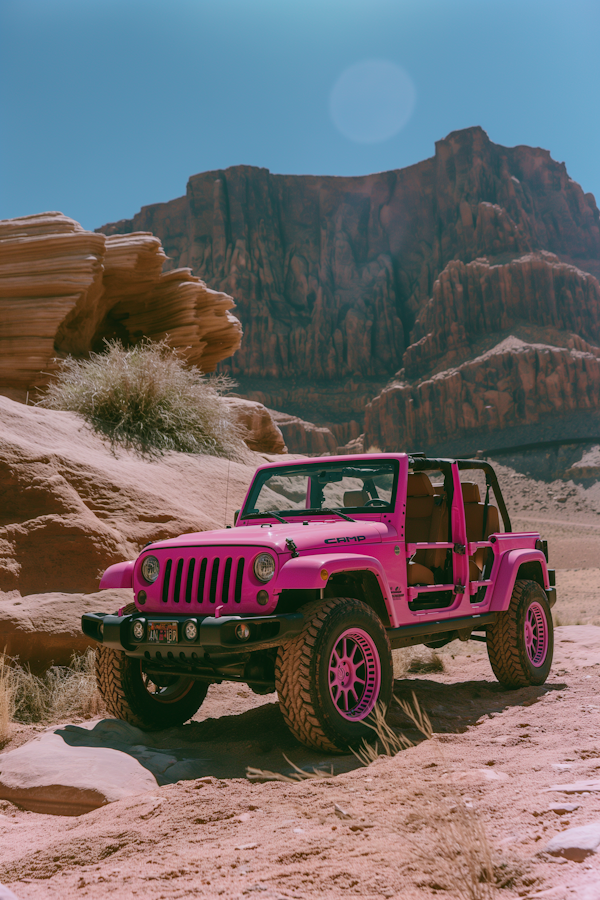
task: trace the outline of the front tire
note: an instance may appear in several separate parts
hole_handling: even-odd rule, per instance
[[[552,617],[545,590],[536,582],[519,578],[515,583],[509,607],[505,613],[499,614],[494,624],[487,627],[487,644],[488,654],[493,671],[498,681],[508,688],[516,688],[532,685],[541,685],[547,680],[552,664],[554,642]]]
[[[164,675],[155,682],[143,672],[141,660],[129,657],[122,651],[101,645],[96,648],[95,666],[97,686],[109,713],[115,717],[145,730],[159,730],[180,725],[189,720],[199,709],[207,694],[208,685],[183,676]],[[126,614],[136,611],[135,604],[128,604],[122,612]]]
[[[393,668],[390,644],[384,626],[375,612],[363,602],[353,598],[332,598],[305,606],[305,625],[298,637],[278,649],[275,677],[280,707],[287,725],[298,740],[307,746],[326,751],[341,751],[374,733],[365,723],[379,702],[387,709],[391,699],[393,683]]]

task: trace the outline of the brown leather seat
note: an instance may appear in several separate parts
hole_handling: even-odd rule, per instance
[[[425,566],[416,562],[409,562],[407,566],[407,582],[409,586],[422,585],[430,585],[435,583],[433,572]]]
[[[432,517],[435,507],[433,487],[429,478],[425,473],[408,474],[405,531],[407,543],[428,542],[430,538]],[[432,570],[425,564],[427,551],[418,551],[415,555],[414,561],[409,563],[407,568],[409,585],[424,584],[435,584],[435,579]]]
[[[482,501],[477,483],[465,482],[461,484],[465,511],[467,540],[473,542],[487,540],[490,535],[500,531],[498,508],[489,503],[487,510],[487,516],[485,516],[485,505]],[[469,574],[470,580],[478,580],[483,569],[487,552],[487,548],[481,548],[469,560]],[[484,516],[486,520],[484,529]]]
[[[358,490],[354,491],[349,491],[345,492],[343,497],[344,507],[356,508],[365,506],[369,499],[369,494],[364,490]]]

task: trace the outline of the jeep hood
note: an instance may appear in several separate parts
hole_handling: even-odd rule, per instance
[[[298,551],[348,548],[362,546],[368,543],[379,543],[385,535],[391,533],[388,524],[375,521],[360,521],[350,522],[340,519],[336,521],[310,521],[308,525],[295,521],[289,523],[259,524],[195,533],[184,534],[174,538],[151,543],[144,549],[148,552],[161,549],[170,549],[186,546],[258,546],[268,548],[278,553],[290,552],[285,539],[291,539],[295,544]]]

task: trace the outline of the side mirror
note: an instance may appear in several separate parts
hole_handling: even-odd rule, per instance
[[[240,511],[239,509],[234,512],[233,519],[234,525],[236,524],[239,516]]]

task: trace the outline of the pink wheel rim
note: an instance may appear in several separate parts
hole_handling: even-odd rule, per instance
[[[538,602],[533,602],[529,607],[527,611],[524,626],[525,644],[528,656],[530,661],[533,666],[538,667],[543,664],[546,658],[548,646],[548,626],[546,616],[543,608]]]
[[[329,690],[333,702],[340,715],[345,719],[351,721],[359,721],[368,717],[375,707],[381,684],[381,666],[376,646],[370,635],[363,630],[358,628],[345,631],[338,639],[331,653],[328,669]]]

